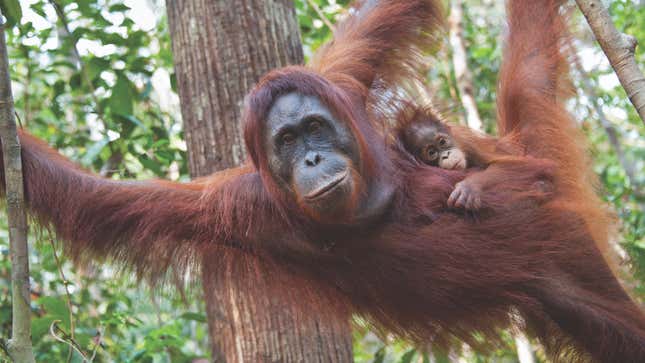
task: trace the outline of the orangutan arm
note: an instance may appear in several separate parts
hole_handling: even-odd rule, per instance
[[[193,258],[200,250],[218,245],[226,246],[251,244],[265,227],[258,220],[274,221],[271,228],[278,228],[276,213],[270,213],[271,205],[264,192],[258,175],[248,166],[230,169],[190,183],[178,183],[167,181],[120,181],[103,178],[83,170],[38,139],[24,132],[20,132],[25,189],[29,212],[43,225],[49,226],[65,244],[66,249],[75,260],[97,258],[113,260],[123,265],[135,267],[138,273],[155,276],[161,275],[171,266],[184,268],[193,263]],[[266,212],[271,216],[260,215]]]
[[[448,207],[459,208],[464,208],[468,210],[477,210],[485,206],[485,200],[496,200],[490,197],[483,198],[483,194],[489,193],[506,194],[508,201],[516,199],[527,198],[543,201],[551,197],[553,189],[554,163],[548,160],[519,156],[504,156],[491,161],[488,167],[481,171],[475,171],[456,185],[447,202]]]

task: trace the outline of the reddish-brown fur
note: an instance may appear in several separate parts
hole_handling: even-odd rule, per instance
[[[368,106],[374,96],[369,90],[374,80],[382,77],[393,87],[413,75],[408,71],[420,64],[415,50],[433,44],[432,30],[441,16],[436,2],[428,0],[383,0],[341,25],[335,43],[324,49],[313,67],[291,67],[269,73],[250,94],[246,109],[245,140],[254,165],[213,175],[209,179],[186,185],[157,182],[122,182],[103,179],[80,170],[37,139],[21,133],[27,196],[30,209],[40,222],[51,224],[76,259],[102,258],[133,267],[141,274],[159,278],[171,267],[180,270],[201,264],[209,275],[234,279],[247,274],[261,275],[267,284],[250,286],[241,277],[239,286],[259,293],[290,295],[302,310],[300,320],[312,316],[341,323],[356,312],[375,327],[419,343],[447,344],[456,336],[478,349],[497,343],[499,330],[509,325],[509,310],[514,307],[524,318],[530,332],[544,343],[550,356],[561,361],[645,362],[645,318],[614,277],[598,247],[607,241],[608,219],[589,182],[588,163],[582,161],[585,143],[556,96],[565,63],[558,49],[565,29],[556,0],[510,1],[510,32],[500,84],[500,117],[502,138],[511,135],[525,145],[528,155],[552,160],[557,168],[554,180],[556,192],[552,200],[539,206],[527,199],[508,203],[506,189],[517,188],[518,180],[499,179],[496,191],[484,194],[484,203],[496,207],[476,220],[446,208],[445,202],[454,185],[466,174],[413,164],[386,146],[385,137],[373,129],[380,121]],[[396,186],[394,201],[378,220],[324,226],[307,219],[291,196],[279,190],[269,175],[262,145],[264,118],[275,97],[289,91],[316,95],[352,129],[360,144],[363,163],[356,168],[365,183],[380,177]],[[478,332],[485,342],[473,335]]]
[[[448,124],[442,121],[431,106],[417,105],[409,101],[402,101],[402,105],[397,107],[397,118],[393,133],[395,146],[402,152],[402,157],[409,158],[411,162],[424,164],[423,160],[405,145],[405,138],[404,134],[411,131],[413,127],[422,125],[431,126],[441,125],[445,129],[456,145],[468,158],[468,168],[475,168],[480,171],[472,172],[462,181],[470,184],[481,193],[496,193],[501,191],[497,186],[500,180],[510,179],[514,181],[509,189],[502,191],[507,193],[504,203],[510,203],[514,201],[531,200],[538,202],[542,202],[551,198],[553,190],[554,162],[548,159],[538,159],[527,154],[524,146],[507,137],[498,139],[463,126],[454,124]],[[497,207],[483,205],[480,207]]]

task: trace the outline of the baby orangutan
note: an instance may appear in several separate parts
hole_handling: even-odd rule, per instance
[[[417,107],[412,111],[411,116],[397,125],[396,134],[404,149],[418,161],[431,166],[452,170],[463,170],[468,168],[481,169],[471,173],[463,180],[457,184],[448,199],[447,206],[455,208],[462,208],[473,211],[482,208],[482,194],[495,185],[495,181],[504,180],[499,178],[526,178],[528,189],[519,193],[531,193],[531,198],[543,200],[551,193],[553,172],[551,161],[524,156],[523,148],[509,137],[498,139],[462,126],[445,124],[428,108]]]

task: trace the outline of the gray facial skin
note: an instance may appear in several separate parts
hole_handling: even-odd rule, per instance
[[[289,93],[278,98],[272,107],[267,118],[265,148],[270,169],[275,179],[281,187],[295,195],[297,200],[313,215],[321,217],[336,215],[347,215],[353,207],[351,201],[360,182],[357,178],[356,170],[360,164],[360,158],[356,141],[345,123],[338,121],[332,113],[316,97],[303,95],[296,93]]]

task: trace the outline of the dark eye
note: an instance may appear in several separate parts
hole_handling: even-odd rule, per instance
[[[445,146],[446,144],[446,139],[442,137],[438,140],[440,141],[438,142],[440,146]]]
[[[309,133],[315,133],[319,132],[322,126],[321,127],[321,122],[318,120],[312,120],[307,126]]]
[[[426,154],[429,160],[432,160],[436,158],[437,156],[437,152],[436,150],[432,148],[428,148],[427,150],[426,148]]]
[[[291,132],[284,132],[280,137],[280,141],[282,145],[290,145],[294,143],[296,138],[294,134]]]

